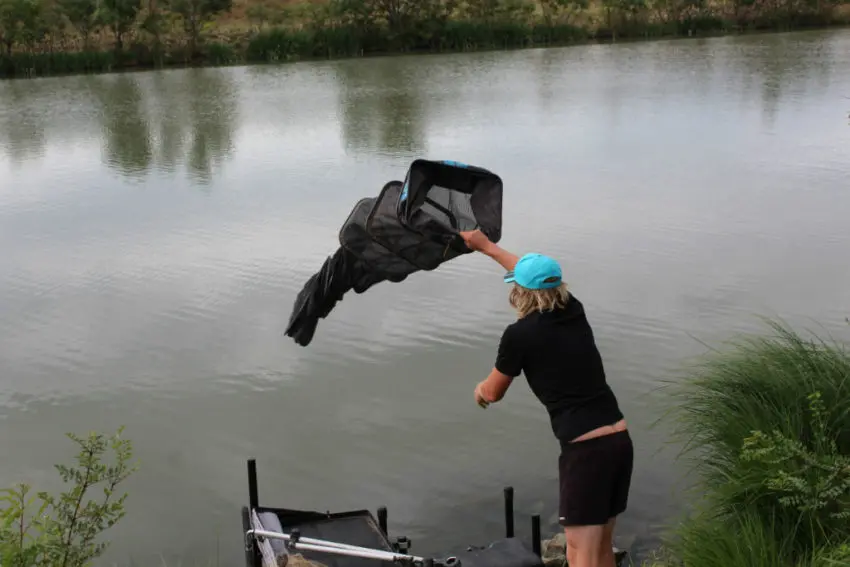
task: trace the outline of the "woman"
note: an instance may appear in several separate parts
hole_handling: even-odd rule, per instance
[[[559,521],[564,528],[567,541],[567,559],[570,567],[615,567],[613,548],[613,533],[616,517],[626,509],[633,465],[633,444],[617,400],[606,380],[602,361],[582,305],[566,288],[558,262],[539,254],[528,254],[520,258],[494,244],[481,231],[461,232],[467,246],[492,258],[508,271],[503,281],[513,284],[509,300],[519,319],[507,326],[502,335],[494,367],[489,376],[477,385],[474,392],[476,402],[483,408],[502,399],[514,378],[523,372],[531,389],[547,410],[554,435],[560,441],[559,474]]]

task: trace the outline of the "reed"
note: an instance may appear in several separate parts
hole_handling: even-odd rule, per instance
[[[116,66],[115,52],[90,52],[66,52],[36,53],[18,52],[4,58],[0,59],[0,76],[17,77],[27,77],[53,75],[105,72],[113,70]]]

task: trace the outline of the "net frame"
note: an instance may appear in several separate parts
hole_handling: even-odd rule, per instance
[[[503,184],[500,177],[487,169],[450,160],[437,161],[433,160],[418,159],[413,161],[407,173],[398,206],[398,218],[407,228],[424,236],[431,236],[417,226],[415,215],[426,206],[432,206],[450,219],[453,231],[480,229],[492,242],[498,242],[501,237]],[[456,215],[452,211],[452,198],[462,198],[469,206],[472,217],[478,223],[474,226],[458,226]],[[444,191],[448,193],[449,203],[445,205],[432,198],[435,191],[441,195]]]
[[[397,181],[386,184],[377,198],[365,224],[367,232],[371,238],[421,270],[434,270],[442,263],[463,254],[471,252],[457,233],[462,230],[480,229],[494,242],[498,242],[501,236],[502,182],[498,176],[483,168],[454,162],[417,159],[410,165],[403,183]],[[462,227],[458,221],[459,213],[465,223]],[[441,214],[448,222],[438,220]],[[437,212],[428,212],[429,207]]]

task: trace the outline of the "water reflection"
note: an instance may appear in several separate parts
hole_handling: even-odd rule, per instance
[[[556,85],[553,77],[563,72],[564,66],[563,56],[556,50],[545,49],[541,52],[535,63],[534,73],[537,78],[538,101],[542,109],[548,111],[555,102],[557,96]]]
[[[32,85],[28,82],[9,80],[4,83],[0,80],[0,156],[5,154],[11,162],[18,163],[43,157],[48,140],[45,131],[45,115],[39,107],[35,107],[30,103],[33,91]]]
[[[184,131],[187,127],[187,117],[174,102],[176,98],[168,95],[179,93],[179,76],[172,73],[156,73],[151,80],[155,89],[165,101],[172,101],[171,105],[165,104],[165,108],[156,110],[158,115],[152,130],[156,143],[155,148],[157,165],[164,171],[172,172],[180,165],[182,153],[184,148]]]
[[[90,90],[98,99],[102,126],[102,147],[103,159],[107,166],[129,177],[136,177],[146,174],[153,165],[153,143],[151,139],[149,116],[143,105],[145,101],[136,76],[127,74],[121,74],[114,77],[104,77],[91,81]]]
[[[181,91],[188,106],[189,127],[191,134],[188,151],[185,157],[187,165],[195,180],[206,183],[210,182],[216,168],[221,166],[232,154],[234,149],[233,136],[238,119],[238,95],[232,80],[232,76],[221,70],[193,70],[185,74],[186,86]]]
[[[17,165],[45,158],[47,148],[67,149],[74,146],[86,147],[93,133],[99,140],[101,159],[108,168],[129,179],[143,179],[152,171],[172,173],[183,166],[194,182],[209,183],[216,172],[233,154],[235,131],[239,122],[239,94],[231,71],[216,69],[195,69],[183,71],[165,71],[23,81],[7,81],[0,83],[0,155]]]
[[[428,151],[424,124],[427,119],[427,109],[422,99],[423,79],[418,71],[419,66],[411,63],[411,58],[404,57],[355,61],[343,61],[333,67],[337,81],[343,145],[345,149],[360,152],[389,154],[395,156],[419,157]]]
[[[658,99],[687,85],[690,97],[716,96],[717,91],[747,96],[758,91],[765,125],[771,127],[784,97],[800,98],[813,88],[824,88],[840,49],[823,34],[805,32],[778,36],[571,47],[517,52],[420,57],[395,57],[333,62],[322,68],[329,69],[336,92],[341,143],[347,151],[412,158],[429,152],[429,131],[436,122],[475,110],[501,93],[509,97],[529,86],[538,91],[536,112],[558,113],[581,90],[596,88],[614,126],[626,118],[621,109],[647,97]],[[0,81],[0,156],[15,165],[44,159],[49,149],[84,145],[98,124],[102,160],[114,171],[128,178],[142,178],[152,170],[173,173],[184,167],[193,181],[209,184],[217,170],[234,154],[234,133],[241,123],[239,104],[247,88],[234,69],[199,69],[36,80]],[[257,85],[286,75],[279,88],[286,89],[298,73],[291,67],[262,67],[263,73],[254,73]],[[283,91],[279,103],[300,105],[296,99],[330,86],[318,78],[300,92]],[[470,85],[492,84],[493,89],[470,89]],[[509,82],[504,79],[508,70],[515,76]]]
[[[756,38],[746,38],[734,43],[726,42],[731,55],[736,85],[745,86],[746,90],[759,89],[764,125],[770,127],[775,124],[779,110],[788,96],[799,101],[813,88],[821,90],[828,84],[833,66],[836,60],[833,43],[822,41],[822,36],[810,32],[777,36],[770,41],[760,41]]]
[[[111,112],[104,112],[105,116],[124,116],[136,142],[125,146],[115,146],[114,160],[110,164],[124,164],[120,170],[125,173],[133,170],[133,165],[141,164],[140,157],[147,156],[147,169],[154,167],[160,171],[172,173],[184,165],[193,181],[204,184],[210,182],[216,169],[232,156],[234,148],[234,131],[238,122],[238,92],[231,74],[225,70],[213,69],[194,69],[181,72],[170,71],[144,74],[137,79],[127,79],[139,84],[133,91],[145,94],[138,97],[110,96],[108,106],[114,106]],[[103,141],[108,147],[112,147],[108,138]]]

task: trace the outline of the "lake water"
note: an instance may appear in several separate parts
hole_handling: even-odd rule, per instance
[[[391,532],[410,536],[418,554],[489,542],[503,535],[502,486],[515,486],[518,536],[528,538],[531,514],[541,513],[547,534],[556,529],[557,449],[545,414],[521,379],[502,403],[483,411],[473,403],[472,387],[490,371],[501,329],[513,319],[498,265],[480,256],[463,257],[429,273],[346,296],[304,349],[283,335],[297,291],[338,246],[337,231],[358,199],[374,195],[418,157],[458,160],[489,168],[505,180],[503,246],[517,253],[540,251],[559,257],[571,288],[586,305],[613,385],[632,427],[638,451],[631,507],[621,522],[617,543],[639,552],[653,545],[657,527],[683,507],[674,485],[682,472],[663,429],[649,429],[662,410],[652,389],[677,375],[690,358],[735,332],[764,330],[759,316],[772,316],[848,338],[850,307],[850,31],[832,31],[747,37],[197,70],[0,81],[0,484],[27,480],[41,488],[58,487],[53,463],[68,460],[73,448],[63,433],[125,427],[143,467],[129,484],[128,516],[114,529],[104,564],[242,565],[240,506],[247,503],[246,458],[258,458],[262,504],[322,510],[388,507]]]

